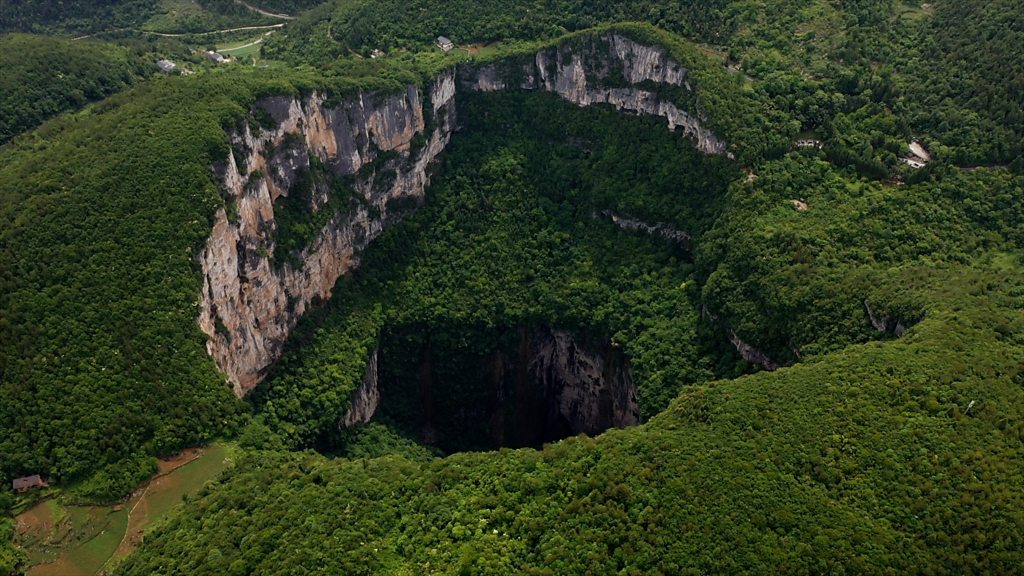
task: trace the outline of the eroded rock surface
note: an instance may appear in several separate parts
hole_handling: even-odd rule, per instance
[[[552,430],[564,426],[567,433],[584,433],[595,435],[607,429],[628,427],[639,423],[639,411],[636,390],[628,360],[607,341],[590,346],[578,340],[568,331],[542,328],[534,331],[530,343],[530,357],[527,369],[531,380],[546,403],[548,428]]]
[[[670,58],[663,48],[643,45],[621,35],[611,34],[605,37],[545,49],[537,53],[533,61],[524,64],[511,75],[507,64],[501,63],[459,71],[459,86],[472,91],[491,92],[514,88],[552,92],[579,106],[607,103],[619,110],[664,117],[670,130],[680,130],[704,153],[731,156],[727,143],[705,126],[705,118],[685,110],[672,100],[660,97],[653,88],[667,86],[679,88],[681,94],[693,94],[688,70]],[[518,80],[518,86],[510,86],[514,79]]]
[[[685,111],[674,101],[660,98],[652,89],[668,86],[675,95],[693,93],[688,71],[668,57],[664,49],[645,46],[615,33],[542,50],[528,63],[518,61],[444,72],[421,92],[415,85],[398,94],[360,93],[335,106],[327,106],[325,94],[315,93],[306,97],[269,97],[257,102],[258,112],[271,119],[262,129],[245,124],[229,134],[234,153],[216,168],[227,207],[216,213],[212,232],[198,258],[203,277],[198,325],[209,338],[208,351],[241,397],[258,384],[279,357],[288,335],[311,304],[328,299],[338,278],[358,266],[360,251],[408,208],[421,204],[429,178],[428,167],[445,148],[456,125],[457,90],[490,91],[507,89],[509,74],[522,78],[518,88],[551,91],[580,106],[606,102],[624,111],[665,117],[671,130],[680,129],[704,153],[730,155],[726,143],[706,128],[699,114]],[[348,178],[359,199],[328,220],[309,244],[283,262],[275,261],[275,203],[290,197],[314,167],[324,166],[331,178]],[[307,185],[309,210],[326,209],[331,191],[329,182],[315,181]]]
[[[346,428],[351,428],[360,424],[368,423],[375,413],[380,401],[378,370],[378,362],[379,354],[378,350],[374,350],[367,362],[366,370],[360,386],[353,393],[350,406],[341,421],[341,427]]]
[[[248,124],[229,136],[235,151],[219,169],[227,208],[217,211],[212,232],[198,258],[204,278],[199,325],[209,337],[208,350],[241,396],[261,381],[267,368],[276,361],[292,328],[313,302],[328,299],[338,278],[359,264],[359,252],[399,215],[392,213],[398,199],[419,203],[429,182],[428,165],[446,148],[455,120],[453,75],[447,72],[429,88],[434,127],[419,150],[413,150],[414,137],[425,130],[423,103],[415,86],[398,95],[362,94],[333,109],[324,107],[324,96],[315,94],[307,98],[267,98],[258,104],[275,120],[276,128],[255,132]],[[287,262],[274,262],[275,202],[290,191],[315,156],[335,178],[349,177],[360,200],[331,218],[307,247]],[[311,200],[314,209],[326,203],[327,185],[314,185]]]

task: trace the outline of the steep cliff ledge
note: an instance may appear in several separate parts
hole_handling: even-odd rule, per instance
[[[324,96],[318,93],[303,99],[280,97],[263,99],[257,107],[272,118],[275,127],[256,131],[247,124],[230,136],[234,152],[218,170],[228,208],[218,210],[210,237],[199,256],[203,279],[199,325],[209,337],[208,350],[241,396],[262,380],[266,368],[277,360],[288,334],[313,301],[328,299],[338,278],[359,264],[359,251],[396,219],[404,199],[420,202],[429,179],[427,168],[446,146],[455,122],[453,74],[442,74],[429,89],[433,130],[417,150],[413,144],[428,124],[421,96],[415,86],[395,95],[360,94],[336,108],[324,107]],[[348,179],[356,199],[330,218],[308,246],[286,262],[275,262],[275,202],[288,197],[303,178],[308,178],[311,164],[324,166],[329,177],[312,184],[308,201],[312,212],[325,207],[331,193],[328,182]]]
[[[733,157],[725,142],[704,125],[706,120],[696,111],[696,96],[688,70],[670,58],[664,49],[640,44],[629,38],[615,33],[600,37],[583,37],[569,43],[550,47],[540,51],[529,61],[514,67],[504,62],[459,71],[459,88],[482,92],[492,92],[514,88],[552,92],[579,106],[605,103],[614,106],[617,110],[664,117],[670,130],[681,130],[702,152]]]
[[[570,42],[542,50],[529,59],[515,58],[482,66],[469,65],[443,73],[421,91],[413,85],[400,94],[360,93],[336,106],[327,105],[325,94],[315,93],[306,97],[269,97],[258,102],[253,111],[261,127],[247,124],[228,134],[234,151],[223,165],[215,166],[227,207],[217,212],[211,234],[199,257],[203,280],[199,325],[209,338],[208,351],[241,397],[254,387],[279,357],[289,333],[312,303],[330,298],[336,279],[358,266],[360,251],[408,208],[420,205],[429,181],[428,167],[446,147],[456,126],[457,90],[492,91],[513,87],[551,91],[580,106],[606,102],[623,111],[663,116],[672,130],[679,129],[705,153],[729,155],[726,143],[705,127],[697,109],[688,71],[659,48],[644,46],[619,34],[577,37]],[[320,230],[294,250],[282,242],[282,210],[296,208],[307,218],[304,229],[316,223]]]

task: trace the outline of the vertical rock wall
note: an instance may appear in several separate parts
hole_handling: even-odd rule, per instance
[[[459,87],[470,91],[491,92],[514,88],[552,92],[579,106],[605,103],[614,106],[617,110],[664,117],[670,130],[679,130],[703,152],[733,157],[726,143],[704,125],[705,119],[698,114],[684,110],[671,100],[659,96],[655,88],[673,87],[681,89],[682,93],[693,93],[688,70],[670,58],[663,48],[643,45],[621,35],[611,34],[606,37],[544,49],[538,52],[533,60],[511,74],[506,64],[493,64],[477,69],[463,69],[459,76]],[[518,80],[518,86],[509,85]]]
[[[241,397],[262,380],[268,368],[278,359],[288,335],[312,303],[330,298],[336,280],[359,264],[359,252],[401,215],[393,207],[419,204],[429,181],[428,166],[442,153],[455,129],[457,88],[474,91],[503,90],[510,74],[520,77],[519,88],[551,91],[580,106],[606,102],[621,110],[663,116],[672,130],[681,129],[704,153],[729,155],[726,143],[705,128],[701,118],[658,96],[651,88],[667,86],[682,93],[692,92],[687,70],[669,58],[663,49],[645,46],[617,34],[584,38],[566,45],[542,50],[528,63],[465,67],[443,73],[425,89],[426,99],[414,85],[399,94],[359,93],[336,106],[327,106],[323,93],[302,97],[269,97],[257,104],[270,127],[241,126],[229,135],[234,152],[223,165],[216,166],[227,208],[218,210],[210,237],[198,258],[203,277],[198,324],[209,338],[208,351]],[[286,262],[275,262],[275,202],[288,196],[314,163],[325,166],[333,178],[349,178],[361,201],[333,216],[305,248]],[[328,204],[329,185],[313,183],[309,208],[316,211]]]
[[[429,89],[434,127],[419,150],[413,150],[414,137],[425,130],[426,122],[420,94],[414,85],[397,95],[360,94],[336,108],[325,108],[323,95],[315,94],[304,99],[280,97],[264,99],[257,105],[272,117],[277,127],[256,132],[248,124],[229,136],[235,152],[218,168],[228,209],[218,210],[210,237],[198,258],[204,279],[199,326],[209,336],[208,351],[241,396],[261,381],[266,369],[278,358],[288,334],[313,301],[330,299],[332,288],[339,277],[358,265],[359,251],[396,219],[390,208],[396,199],[422,200],[429,177],[427,167],[447,145],[455,122],[453,74],[445,73]],[[360,198],[351,209],[335,215],[293,262],[274,262],[275,201],[286,195],[315,155],[335,178],[350,177]],[[327,187],[317,186],[313,194],[314,208],[326,201]],[[383,157],[379,166],[370,164]]]
[[[554,431],[563,426],[569,434],[582,433],[595,435],[607,429],[628,427],[640,423],[636,388],[628,361],[609,341],[589,346],[575,338],[569,331],[541,328],[534,331],[530,343],[529,363],[526,368],[531,382],[545,401],[547,428]]]

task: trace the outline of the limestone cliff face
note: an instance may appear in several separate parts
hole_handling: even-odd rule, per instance
[[[659,97],[655,88],[674,87],[692,95],[693,91],[688,70],[670,58],[663,48],[645,46],[621,35],[611,34],[598,38],[584,38],[575,43],[549,48],[538,52],[532,62],[524,64],[511,75],[508,64],[492,64],[479,69],[460,70],[459,86],[472,91],[491,92],[515,88],[553,92],[570,102],[582,106],[603,103],[610,104],[619,110],[664,117],[670,130],[681,130],[685,136],[693,140],[697,148],[705,153],[733,156],[726,143],[704,125],[705,119],[684,110],[668,99]],[[517,80],[519,86],[509,86]]]
[[[277,127],[256,132],[248,124],[230,135],[234,152],[218,170],[228,209],[218,210],[210,236],[198,259],[204,277],[199,325],[209,337],[208,351],[241,396],[261,381],[267,368],[279,357],[285,339],[312,302],[328,299],[338,278],[359,264],[359,252],[395,218],[396,199],[422,200],[429,177],[427,167],[447,145],[455,120],[453,75],[447,72],[429,87],[433,128],[422,146],[413,150],[414,137],[425,130],[426,120],[421,97],[415,86],[394,95],[360,94],[335,108],[324,107],[324,96],[317,94],[304,98],[272,97],[257,103],[272,118]],[[274,262],[275,202],[290,191],[315,156],[335,178],[350,178],[360,201],[330,219],[315,238],[292,262]],[[314,211],[327,200],[327,185],[314,185],[310,200]]]
[[[715,314],[711,312],[706,304],[701,309],[702,315],[712,323],[720,323],[727,333],[731,343],[742,358],[752,364],[757,365],[767,371],[774,371],[781,367],[779,363],[775,361],[762,351],[749,343],[742,340],[732,328],[719,321],[719,317]]]
[[[398,94],[360,93],[337,105],[328,105],[323,93],[302,97],[268,97],[258,102],[256,112],[270,120],[261,129],[245,124],[229,134],[234,153],[216,169],[227,208],[218,210],[210,236],[198,258],[203,277],[198,324],[209,338],[208,351],[241,397],[259,383],[280,355],[287,336],[312,303],[328,299],[337,279],[358,265],[360,251],[408,207],[420,204],[429,180],[428,167],[445,148],[456,125],[457,90],[490,91],[506,89],[506,76],[518,69],[519,88],[548,90],[580,106],[606,102],[621,110],[665,117],[671,130],[681,129],[702,152],[729,155],[726,143],[705,127],[702,119],[651,91],[660,86],[688,95],[692,90],[687,70],[669,58],[664,50],[641,45],[620,35],[610,34],[543,50],[525,64],[520,61],[444,72],[421,92],[415,85]],[[324,167],[332,178],[349,180],[359,200],[333,216],[306,247],[285,262],[275,261],[275,203],[297,201],[296,187],[308,187],[308,209],[326,209],[331,193],[329,182],[307,181],[312,167]]]
[[[691,244],[691,238],[686,232],[679,230],[668,224],[660,222],[650,223],[607,210],[601,213],[621,229],[631,232],[638,232],[661,238],[689,250]]]
[[[898,338],[903,336],[907,329],[903,321],[888,314],[881,314],[877,312],[872,308],[866,299],[864,305],[870,322],[873,328],[878,332],[884,334],[891,334]]]
[[[341,428],[351,428],[357,425],[368,423],[375,413],[380,400],[380,395],[378,381],[378,363],[379,353],[375,349],[367,361],[367,365],[362,382],[353,394],[350,407],[341,420]]]
[[[383,411],[399,419],[412,420],[405,403],[409,397],[416,397],[414,410],[421,440],[448,450],[535,446],[581,433],[596,435],[610,428],[622,428],[638,424],[640,419],[636,388],[628,358],[609,338],[582,337],[568,330],[541,326],[495,329],[519,335],[484,353],[465,343],[481,336],[473,331],[454,339],[451,332],[440,338],[412,339],[420,344],[418,349],[409,349],[402,338],[383,341],[381,359]]]
[[[527,371],[542,397],[546,399],[548,429],[564,427],[566,432],[595,435],[607,429],[633,426],[639,423],[639,411],[636,390],[628,360],[620,353],[616,353],[609,341],[596,346],[589,346],[573,337],[569,331],[540,328],[531,336],[530,355]]]

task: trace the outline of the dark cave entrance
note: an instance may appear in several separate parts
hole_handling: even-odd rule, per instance
[[[582,337],[568,331],[541,325],[512,327],[439,327],[405,326],[383,332],[378,355],[380,402],[378,417],[403,429],[406,433],[445,452],[495,449],[501,447],[534,447],[580,433],[595,435],[609,428],[633,426],[639,422],[636,391],[628,359],[607,337]]]

